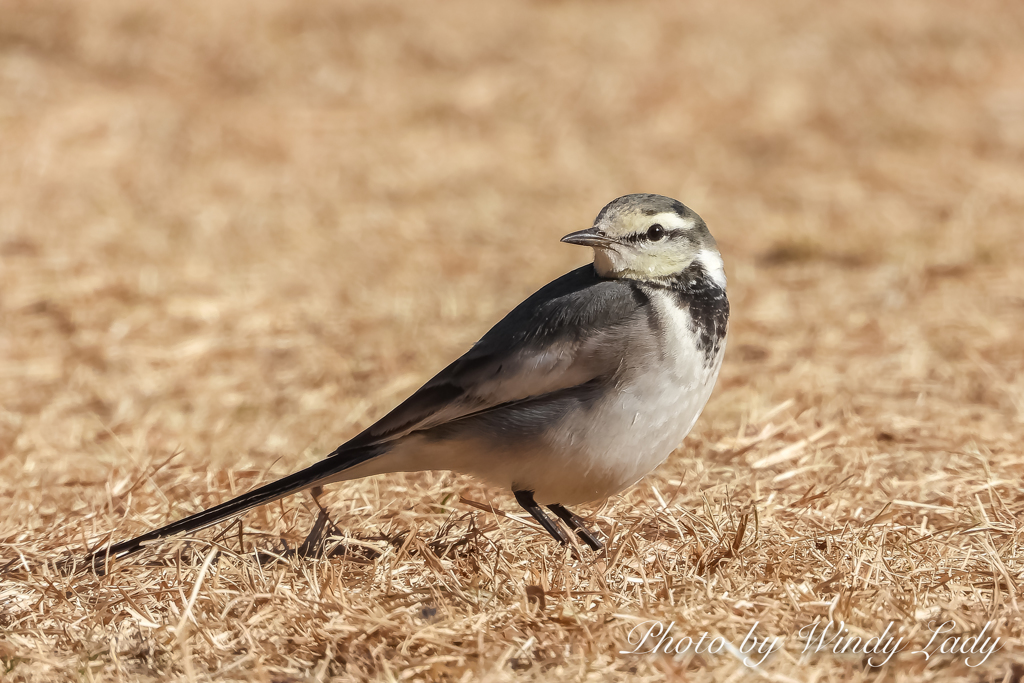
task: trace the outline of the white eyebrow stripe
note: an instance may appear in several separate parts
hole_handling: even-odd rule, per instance
[[[657,223],[670,230],[690,230],[694,228],[696,224],[692,219],[683,218],[672,212],[664,212],[650,217],[650,225]]]

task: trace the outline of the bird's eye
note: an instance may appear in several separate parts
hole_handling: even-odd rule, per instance
[[[651,241],[658,241],[662,239],[665,235],[665,231],[663,227],[659,224],[653,224],[648,230],[646,234],[647,238]]]

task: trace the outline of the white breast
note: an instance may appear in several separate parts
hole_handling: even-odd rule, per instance
[[[661,342],[659,352],[646,354],[645,358],[633,358],[613,389],[593,410],[572,414],[553,433],[553,452],[539,468],[543,474],[533,484],[537,501],[570,504],[600,499],[618,492],[637,481],[652,470],[680,445],[695,423],[710,396],[721,365],[724,343],[711,363],[707,363],[692,329],[688,310],[680,308],[667,293],[656,291],[650,295],[658,317]]]

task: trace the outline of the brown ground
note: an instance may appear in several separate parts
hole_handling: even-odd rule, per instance
[[[786,643],[759,668],[770,680],[1021,680],[1024,626],[1021,615],[1024,395],[1024,4],[1011,2],[497,2],[175,2],[1,0],[0,5],[0,381],[0,562],[15,561],[0,581],[0,680],[533,680],[538,679],[735,681],[756,674],[733,654],[618,655],[638,620],[675,621],[675,636],[721,635],[738,647],[752,625]],[[462,351],[526,294],[590,256],[556,239],[588,224],[605,201],[636,190],[678,196],[706,218],[726,257],[733,311],[728,354],[716,393],[689,440],[663,467],[624,495],[584,511],[608,540],[607,554],[572,556],[527,522],[476,510],[458,496],[518,512],[510,495],[446,473],[390,476],[336,486],[326,498],[353,556],[260,565],[251,552],[297,544],[312,519],[310,499],[300,495],[246,515],[240,552],[237,525],[121,562],[107,576],[60,574],[51,562],[175,519],[314,461],[379,416]],[[832,616],[865,637],[892,627],[914,645],[879,669],[859,655],[803,655],[799,629]],[[961,656],[912,654],[928,640],[927,623],[950,620],[960,634],[988,627],[1004,649],[974,669]]]

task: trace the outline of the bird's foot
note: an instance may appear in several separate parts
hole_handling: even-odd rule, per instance
[[[555,540],[564,545],[568,544],[568,540],[563,531],[556,525],[558,524],[546,515],[540,505],[535,502],[532,491],[513,491],[514,495],[517,501],[523,509],[527,511]]]
[[[600,551],[604,546],[584,524],[581,518],[560,504],[554,504],[547,507],[558,516],[568,526],[575,531],[580,538],[594,551]]]
[[[316,521],[306,538],[296,551],[297,556],[307,558],[319,558],[324,556],[326,542],[328,538],[336,530],[325,510],[321,508]]]

